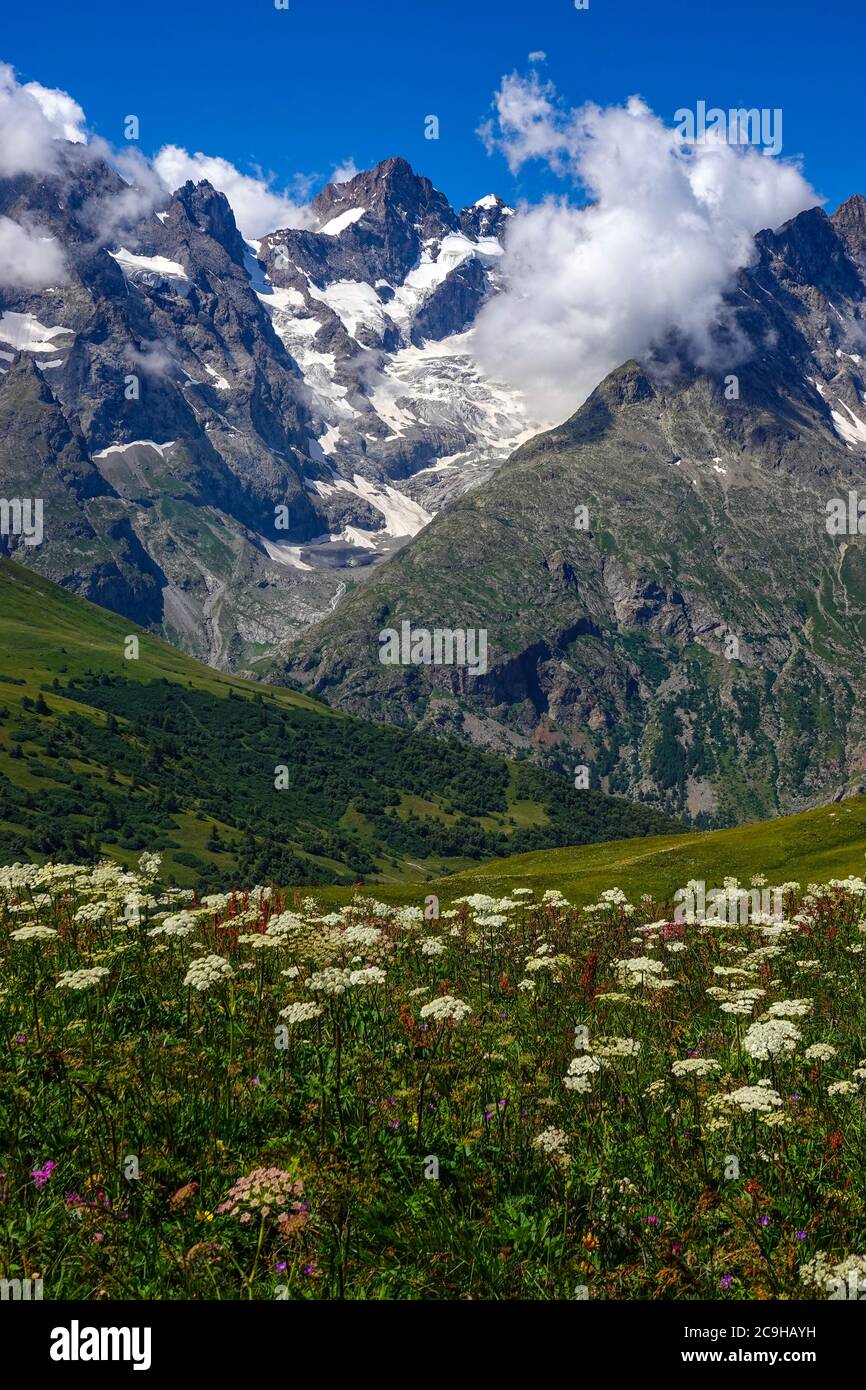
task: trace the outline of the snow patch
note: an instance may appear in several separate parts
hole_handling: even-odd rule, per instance
[[[0,341],[9,344],[17,350],[35,353],[52,353],[57,351],[59,345],[51,340],[65,335],[74,336],[73,330],[60,326],[46,327],[33,314],[5,311],[0,318]]]
[[[336,445],[339,441],[340,435],[340,429],[338,425],[330,425],[318,441],[320,447],[324,454],[328,455],[334,452]]]
[[[343,280],[335,282],[322,291],[311,283],[308,292],[315,299],[326,303],[338,316],[351,337],[356,338],[359,330],[364,327],[380,335],[386,327],[386,314],[378,295],[371,285],[358,281]]]
[[[851,418],[850,422],[836,410],[831,411],[834,427],[838,435],[850,446],[857,444],[866,444],[866,424],[843,401],[838,402]]]
[[[116,252],[108,252],[121,267],[125,274],[132,275],[137,272],[157,274],[171,278],[188,280],[187,272],[181,264],[162,256],[147,257],[134,254],[122,247]]]
[[[132,448],[145,447],[153,449],[164,459],[166,451],[172,447],[176,441],[167,441],[161,444],[151,440],[141,440],[120,444],[112,444],[90,456],[94,459],[100,459],[105,458],[114,453],[123,453]]]
[[[301,560],[300,555],[302,547],[289,545],[285,543],[275,543],[260,535],[259,539],[269,558],[281,564],[303,571],[311,571],[314,567]]]
[[[214,382],[215,388],[219,390],[227,390],[231,389],[228,381],[209,365],[205,363],[204,366],[207,373],[213,378]]]
[[[308,485],[321,496],[326,497],[340,491],[347,491],[366,501],[384,516],[384,533],[395,538],[413,537],[434,518],[424,508],[389,485],[374,485],[356,473],[351,483],[344,479],[339,479],[333,483],[314,481]]]
[[[321,235],[337,236],[347,228],[360,220],[366,213],[366,208],[356,207],[347,210],[328,221],[320,230]]]

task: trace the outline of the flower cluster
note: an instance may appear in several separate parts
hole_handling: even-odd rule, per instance
[[[226,1198],[217,1208],[217,1213],[238,1219],[244,1226],[254,1219],[265,1219],[272,1215],[276,1218],[298,1218],[295,1228],[306,1218],[306,1206],[302,1201],[304,1189],[303,1182],[285,1171],[275,1167],[256,1169],[240,1179],[232,1186]]]
[[[199,992],[203,992],[222,982],[233,975],[232,967],[227,960],[220,956],[213,954],[209,954],[192,961],[184,979],[183,984]]]

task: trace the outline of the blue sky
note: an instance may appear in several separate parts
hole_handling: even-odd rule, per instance
[[[866,41],[862,7],[851,0],[752,0],[749,5],[674,4],[672,0],[592,0],[587,11],[576,11],[572,0],[290,0],[289,11],[277,11],[270,0],[143,0],[128,7],[113,0],[43,0],[7,8],[0,34],[0,59],[13,64],[23,79],[67,89],[83,106],[92,129],[121,145],[123,116],[134,112],[141,120],[141,149],[149,155],[168,142],[223,157],[250,173],[257,164],[287,185],[297,173],[322,176],[351,156],[360,168],[399,153],[442,188],[457,207],[489,191],[533,200],[559,184],[550,171],[528,166],[514,178],[500,155],[488,156],[475,132],[504,73],[527,70],[531,50],[548,54],[543,70],[570,104],[619,102],[638,92],[657,113],[672,121],[674,110],[705,100],[709,105],[782,108],[785,156],[803,156],[805,174],[832,207],[856,190],[865,192],[862,92]],[[440,140],[424,140],[424,117],[434,113],[440,120]]]

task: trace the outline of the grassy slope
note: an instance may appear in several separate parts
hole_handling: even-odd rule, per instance
[[[703,878],[709,886],[719,886],[727,873],[745,880],[760,871],[773,880],[795,879],[802,882],[863,871],[866,848],[866,798],[856,798],[799,815],[722,831],[646,837],[517,855],[473,867],[430,884],[376,885],[377,895],[396,901],[417,901],[420,893],[436,892],[445,899],[472,891],[504,892],[510,887],[558,888],[576,902],[592,902],[605,887],[620,886],[631,896],[647,892],[664,899],[692,878]],[[121,640],[131,625],[108,612],[77,599],[31,573],[0,560],[0,660],[0,675],[25,681],[23,687],[0,681],[0,703],[16,704],[24,693],[33,697],[58,674],[65,681],[90,669],[116,672],[134,680],[170,679],[224,698],[229,688],[252,697],[263,687],[210,670],[150,635],[140,633],[140,660],[124,660]],[[268,697],[283,708],[306,709],[335,720],[346,718],[313,700],[283,688],[267,688]],[[189,847],[203,853],[206,827],[192,817],[180,816]],[[520,822],[532,821],[542,813],[534,804],[512,801],[508,811]],[[0,746],[0,770],[26,780],[26,763],[11,767],[6,750]],[[346,897],[344,889],[318,889],[335,902]],[[406,875],[422,879],[425,874],[411,871],[407,855]],[[420,810],[417,799],[407,797],[407,802]],[[81,714],[93,713],[89,706],[80,705]]]
[[[185,682],[216,695],[225,696],[229,688],[250,694],[259,692],[261,687],[204,666],[125,619],[74,596],[31,571],[0,558],[0,674],[25,679],[28,694],[34,697],[42,685],[62,673],[65,679],[83,675],[88,669],[115,673],[131,680],[149,681],[162,678]],[[280,705],[305,708],[336,718],[344,717],[313,700],[285,689],[270,692]],[[126,633],[139,636],[140,654],[138,661],[124,659],[123,643]],[[0,696],[13,694],[0,688]]]
[[[619,887],[633,900],[647,892],[663,902],[691,879],[703,879],[709,889],[722,886],[724,876],[733,875],[746,885],[753,874],[764,873],[772,884],[794,879],[804,886],[809,882],[863,874],[866,869],[866,797],[860,797],[792,816],[720,831],[646,837],[509,856],[425,885],[424,893],[435,893],[445,902],[464,894],[483,891],[496,896],[516,887],[531,887],[539,893],[549,888],[558,889],[577,905],[594,902],[604,888]],[[417,901],[417,892],[377,887],[376,895],[388,901]],[[330,901],[346,901],[346,894],[330,889],[324,891]]]
[[[517,855],[487,864],[472,874],[471,881],[481,891],[498,892],[510,886],[557,888],[580,904],[594,900],[605,887],[618,886],[631,896],[648,892],[663,900],[692,878],[703,879],[709,887],[720,887],[726,874],[737,876],[744,883],[754,874],[763,872],[772,883],[793,879],[803,883],[864,873],[866,849],[866,797],[860,797],[793,816],[720,831],[656,837]],[[448,889],[470,880],[463,874],[447,880]]]
[[[166,874],[179,884],[240,882],[236,861],[243,826],[260,827],[244,796],[254,785],[263,814],[274,808],[273,796],[261,796],[265,782],[272,789],[273,767],[286,756],[292,764],[292,791],[280,807],[278,836],[309,863],[311,883],[334,871],[346,883],[357,877],[350,861],[331,859],[329,850],[316,847],[315,827],[300,778],[306,758],[307,784],[332,780],[339,768],[344,798],[324,819],[337,831],[356,835],[374,854],[361,871],[369,879],[399,883],[452,873],[499,852],[513,835],[540,826],[554,843],[594,838],[603,825],[609,835],[671,828],[647,809],[591,793],[576,793],[561,779],[507,765],[476,750],[458,750],[385,726],[377,726],[342,715],[301,694],[224,675],[202,665],[116,615],[74,597],[30,571],[0,559],[0,776],[36,796],[53,792],[51,757],[63,757],[69,772],[82,775],[76,830],[84,833],[90,807],[112,792],[106,784],[107,741],[83,761],[59,721],[71,714],[104,729],[107,710],[115,711],[128,743],[131,730],[142,757],[115,763],[114,792],[142,794],[174,792],[173,827],[163,842]],[[178,718],[175,740],[188,753],[196,729],[209,722],[211,743],[180,787],[147,758],[152,748],[138,721],[143,711],[169,708]],[[395,814],[401,822],[411,814],[450,833],[443,839],[401,850],[400,836],[373,824],[353,802],[377,782],[399,793]],[[49,709],[31,726],[40,734],[55,724],[60,731],[55,754],[17,734],[22,699],[36,697],[46,691]],[[248,738],[253,699],[264,700],[269,711],[264,747],[252,748]],[[106,675],[132,684],[118,692],[71,690],[68,683],[90,675]],[[136,842],[103,841],[98,831],[96,845],[130,864],[137,858]],[[480,800],[462,800],[454,780],[477,779]],[[225,801],[213,797],[215,761],[224,757]],[[15,836],[22,823],[0,806],[0,833]],[[299,883],[270,864],[260,871],[264,881]],[[489,790],[504,770],[507,792],[498,810]],[[471,847],[465,836],[474,827],[492,838],[488,848]],[[139,659],[125,659],[124,644],[132,633],[139,639]],[[225,854],[205,843],[215,825],[228,848]],[[176,859],[172,849],[197,855],[197,869]],[[16,741],[25,748],[23,759],[9,756]],[[533,778],[530,801],[526,800],[526,777]],[[138,845],[138,850],[156,845],[155,837]],[[162,680],[180,687],[170,695]]]

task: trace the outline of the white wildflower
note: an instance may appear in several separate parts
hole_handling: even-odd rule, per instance
[[[195,960],[191,963],[184,980],[184,985],[202,992],[208,989],[233,975],[232,967],[227,960],[217,954],[210,954]]]
[[[78,992],[99,984],[100,980],[109,975],[109,969],[100,965],[90,968],[81,968],[63,972],[57,982],[57,988],[68,988]]]

